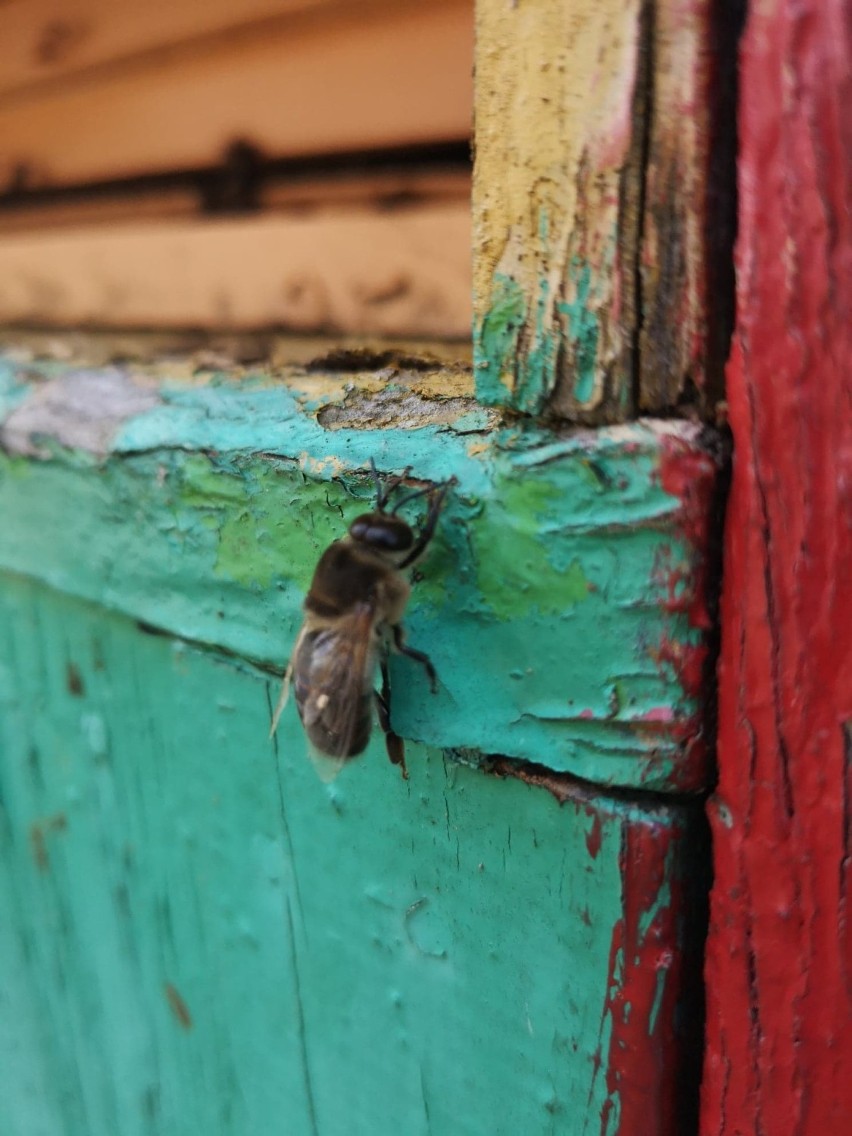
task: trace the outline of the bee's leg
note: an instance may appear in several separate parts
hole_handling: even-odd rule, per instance
[[[391,628],[395,650],[399,653],[413,659],[423,666],[429,679],[432,693],[437,693],[437,674],[431,661],[426,654],[410,647],[405,643],[403,630],[401,624],[393,624]]]
[[[388,670],[386,662],[382,661],[381,665],[382,683],[382,691],[375,693],[376,703],[380,726],[385,735],[386,745],[389,760],[394,764],[400,766],[403,778],[407,780],[408,776],[405,760],[404,741],[392,731],[390,720],[390,686]]]
[[[422,555],[432,538],[449,486],[449,482],[435,492],[430,501],[429,508],[424,525],[408,554],[398,567],[404,569],[410,566]]]

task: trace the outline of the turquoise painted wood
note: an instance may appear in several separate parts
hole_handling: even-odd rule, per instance
[[[556,435],[521,425],[493,428],[471,399],[433,421],[441,401],[428,402],[413,425],[372,429],[365,411],[364,428],[327,429],[317,420],[328,403],[304,393],[309,377],[296,374],[290,384],[226,380],[180,385],[115,369],[91,373],[44,367],[44,381],[21,383],[7,366],[0,506],[0,565],[186,637],[282,669],[298,629],[301,604],[318,556],[372,497],[368,459],[389,473],[413,463],[413,477],[457,481],[407,620],[411,642],[432,655],[442,684],[433,698],[419,670],[404,659],[395,664],[401,691],[394,718],[399,732],[428,744],[522,758],[605,785],[697,791],[708,782],[702,696],[709,619],[704,588],[706,536],[717,469],[693,424],[650,422]],[[335,398],[348,397],[346,382],[338,381]]]
[[[198,1133],[444,1134],[617,1132],[622,1078],[641,1077],[650,1053],[667,1051],[692,973],[676,946],[689,930],[689,837],[700,810],[677,806],[645,808],[576,792],[561,803],[546,790],[446,761],[437,750],[411,746],[408,783],[385,761],[380,743],[329,787],[316,777],[291,719],[274,747],[266,738],[274,680],[242,661],[139,630],[131,620],[19,578],[0,578],[0,689],[3,816],[0,1053],[4,1075],[0,1129],[7,1136],[173,1136]],[[654,993],[636,1052],[619,1053],[625,1008],[614,995],[636,969],[634,954],[642,956]],[[669,1108],[677,1093],[677,1069],[662,1069],[647,1093],[648,1116]],[[634,890],[650,900],[631,940],[630,887],[624,889],[625,848],[645,849],[626,872]]]
[[[416,397],[405,373],[380,379],[397,409],[380,420],[365,376],[193,374],[177,366],[84,368],[8,357],[0,370],[0,901],[11,916],[0,924],[0,1063],[12,1073],[0,1101],[2,1136],[316,1134],[672,1136],[695,1114],[699,1048],[703,809],[688,796],[706,785],[701,682],[707,661],[706,537],[717,468],[690,424],[645,422],[596,432],[548,432],[499,420],[457,393]],[[435,698],[405,659],[395,660],[394,727],[408,739],[410,782],[387,762],[380,738],[329,787],[316,777],[292,706],[271,743],[269,720],[316,557],[370,498],[369,457],[388,473],[412,464],[413,479],[457,481],[406,618],[411,642],[433,655],[442,683]]]

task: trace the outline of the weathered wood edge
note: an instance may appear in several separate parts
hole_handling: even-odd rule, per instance
[[[8,538],[0,548],[1,566],[116,608],[166,631],[282,668],[316,558],[372,493],[365,471],[370,456],[388,473],[412,464],[417,479],[459,481],[407,619],[412,640],[433,655],[444,685],[434,700],[409,672],[394,717],[399,732],[435,745],[476,749],[541,762],[602,784],[697,790],[705,786],[707,774],[703,681],[711,622],[706,591],[706,554],[717,468],[695,424],[654,422],[558,435],[520,425],[496,427],[492,414],[467,398],[420,393],[417,375],[366,376],[363,391],[345,377],[302,373],[276,383],[261,375],[237,385],[222,375],[187,383],[117,367],[89,371],[29,363],[25,382],[15,366],[5,367],[6,410],[0,439],[8,454],[0,490],[0,516]],[[322,423],[348,407],[356,411],[336,429]],[[453,372],[432,379],[452,389]]]
[[[649,110],[639,277],[641,317],[637,349],[638,413],[660,413],[687,406],[711,418],[717,401],[724,397],[724,367],[732,332],[734,289],[732,262],[736,221],[735,188],[737,51],[744,0],[720,4],[710,0],[670,0],[652,5],[652,74]]]
[[[524,6],[484,0],[477,7],[476,153],[474,176],[474,335],[478,395],[483,402],[584,423],[619,422],[636,413],[668,413],[685,407],[710,417],[722,392],[722,368],[727,350],[733,283],[730,266],[733,231],[733,97],[739,2],[728,11],[709,0],[562,3],[558,0]]]
[[[849,111],[852,101],[852,9],[846,0],[750,4],[741,55],[737,325],[727,379],[735,454],[725,536],[719,688],[719,786],[711,801],[714,873],[706,973],[708,1008],[701,1127],[702,1136],[736,1136],[757,1133],[810,1136],[848,1132],[852,1115],[852,654],[852,407],[850,303],[852,299],[852,140]]]
[[[642,0],[613,0],[569,6],[557,1],[517,7],[498,0],[481,0],[477,5],[474,202],[474,337],[478,396],[483,402],[509,406],[528,413],[552,412],[578,421],[621,421],[633,408],[632,353],[637,316],[635,276],[640,207],[646,21]]]
[[[650,106],[641,257],[639,266],[642,311],[638,341],[638,398],[640,412],[676,407],[689,385],[686,398],[699,399],[706,382],[706,238],[710,97],[709,25],[715,0],[671,0],[653,5],[653,95]]]

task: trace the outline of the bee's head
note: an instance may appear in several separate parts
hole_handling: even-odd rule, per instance
[[[395,554],[407,552],[413,546],[414,536],[412,529],[402,518],[383,511],[375,511],[356,518],[349,528],[349,534],[352,540],[367,547],[391,560],[395,560]]]

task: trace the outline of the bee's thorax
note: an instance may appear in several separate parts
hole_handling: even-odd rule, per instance
[[[317,566],[305,604],[306,611],[323,619],[330,619],[343,616],[359,604],[369,604],[374,607],[378,621],[396,622],[402,615],[409,592],[409,585],[382,554],[351,539],[346,539],[333,543],[322,556]]]

